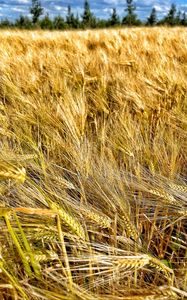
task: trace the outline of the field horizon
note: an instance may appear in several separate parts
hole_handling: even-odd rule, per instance
[[[38,31],[0,30],[0,220],[0,299],[5,300],[159,300],[187,299],[187,203],[187,138],[187,32],[185,28],[143,28],[134,28],[74,31]]]

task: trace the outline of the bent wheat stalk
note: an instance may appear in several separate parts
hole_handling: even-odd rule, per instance
[[[173,205],[179,205],[179,202],[171,195],[165,191],[154,189],[150,189],[149,192],[154,195],[158,196],[162,199],[167,203]]]
[[[107,229],[111,228],[111,225],[112,221],[109,217],[103,216],[98,213],[97,213],[94,211],[82,211],[83,214],[89,219],[98,225],[103,228],[109,228]]]
[[[75,217],[73,217],[69,214],[62,208],[58,205],[54,203],[51,203],[50,205],[52,210],[59,215],[59,216],[64,224],[70,229],[72,233],[74,233],[79,237],[84,240],[85,240],[85,234],[84,230],[82,226],[77,220]]]
[[[0,179],[4,179],[4,180],[8,179],[12,179],[20,183],[24,183],[26,179],[26,169],[23,167],[19,168],[15,168],[9,167],[8,166],[4,168],[3,169],[1,165],[0,167]]]

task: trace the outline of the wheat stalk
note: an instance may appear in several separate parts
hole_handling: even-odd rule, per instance
[[[109,228],[107,229],[111,228],[111,225],[112,221],[109,217],[103,216],[99,214],[94,211],[83,211],[83,214],[89,219],[98,225],[103,228]]]
[[[26,169],[24,167],[18,168],[14,168],[10,167],[9,169],[8,167],[3,170],[2,169],[1,167],[0,172],[0,178],[5,180],[8,179],[12,179],[20,183],[24,183],[26,179]]]
[[[126,214],[127,215],[123,215],[122,218],[124,222],[126,232],[127,232],[128,237],[131,237],[135,240],[133,241],[137,241],[139,236],[139,235],[134,225],[131,221],[129,216]]]
[[[168,183],[169,187],[177,191],[187,193],[187,186],[185,185],[180,185],[172,183]]]
[[[34,253],[33,256],[36,262],[41,263],[41,262],[45,262],[49,261],[58,260],[59,258],[57,253],[53,251],[46,251],[46,253]],[[28,255],[26,255],[27,260],[30,262],[30,256]]]
[[[0,138],[0,287],[0,299],[56,299],[71,300],[76,299],[137,300],[170,300],[176,296],[172,292],[185,299],[186,278],[185,261],[187,255],[185,242],[187,209],[185,203],[186,186],[184,181],[186,176],[185,161],[187,152],[186,143],[186,45],[185,41],[186,30],[181,28],[159,28],[137,28],[114,30],[101,30],[73,32],[21,31],[4,30],[0,32]],[[173,262],[174,270],[170,269],[165,260]],[[164,281],[168,282],[168,287],[158,287]],[[18,214],[19,220],[11,217],[14,213]],[[39,273],[34,271],[37,265]],[[142,244],[139,239],[141,233]]]
[[[166,201],[166,203],[174,205],[179,205],[178,201],[171,195],[165,191],[160,190],[156,189],[149,189],[149,192],[154,195],[158,196],[162,199]]]
[[[63,223],[70,229],[72,233],[74,233],[79,237],[84,240],[85,240],[85,234],[84,230],[82,226],[75,217],[73,217],[69,214],[63,209],[58,205],[54,203],[51,203],[50,205],[52,210],[59,215]]]
[[[156,258],[152,257],[150,257],[149,264],[151,266],[159,270],[160,271],[161,271],[165,274],[166,274],[167,277],[170,282],[171,280],[171,283],[173,283],[174,277],[174,271],[170,268],[166,266],[163,262]]]
[[[123,268],[132,269],[138,269],[142,268],[146,265],[149,264],[150,259],[149,258],[147,255],[142,255],[138,256],[139,255],[135,256],[128,256],[124,258],[119,258],[115,261],[113,262],[115,266],[119,269],[125,269]]]

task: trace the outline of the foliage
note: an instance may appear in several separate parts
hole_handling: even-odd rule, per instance
[[[181,20],[180,24],[184,26],[187,26],[187,16],[185,12],[183,12],[181,19]]]
[[[41,29],[46,29],[50,30],[53,29],[54,25],[54,23],[50,18],[48,14],[47,13],[41,21],[40,20],[40,25]]]
[[[109,26],[110,20],[109,21],[104,19],[98,19],[96,20],[97,24],[97,28],[105,28]]]
[[[6,18],[4,19],[2,19],[0,23],[0,27],[3,28],[11,28],[13,25],[11,21],[10,21]]]
[[[15,22],[15,27],[17,27],[21,29],[31,29],[32,27],[32,23],[31,21],[28,17],[21,15],[20,16]]]
[[[67,28],[67,24],[64,19],[64,18],[59,15],[60,16],[56,16],[53,21],[53,25],[54,29],[62,30]]]

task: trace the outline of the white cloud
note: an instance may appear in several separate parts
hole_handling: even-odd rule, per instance
[[[55,10],[59,11],[63,9],[63,7],[56,5],[54,7]]]
[[[11,11],[22,13],[26,11],[25,10],[21,8],[17,7],[13,7],[9,9],[11,9]]]
[[[18,4],[29,4],[30,2],[30,0],[17,0]]]
[[[154,7],[157,11],[158,12],[162,12],[160,13],[168,11],[170,7],[171,6],[159,5],[154,5]]]

